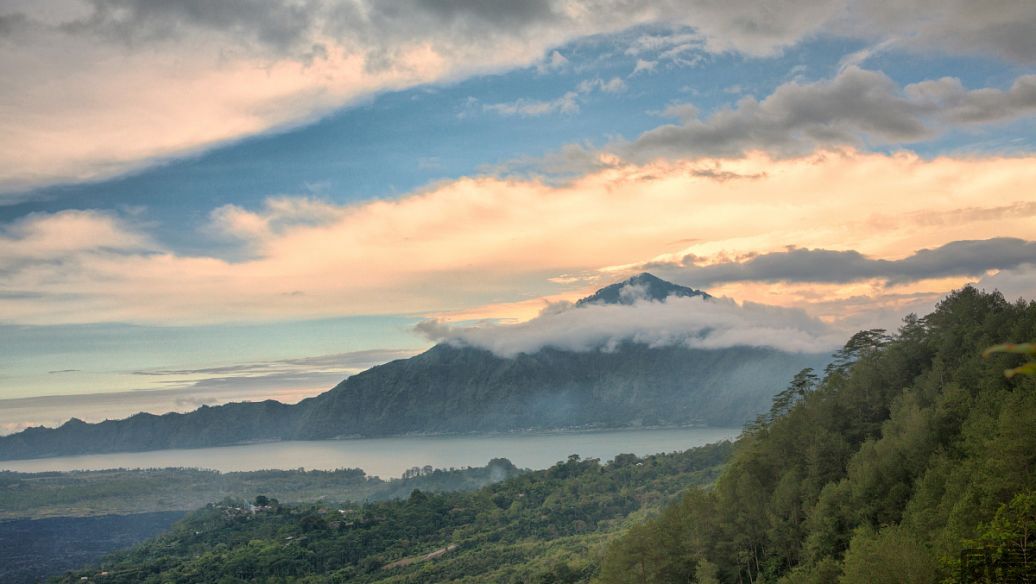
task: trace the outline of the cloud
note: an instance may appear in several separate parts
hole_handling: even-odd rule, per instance
[[[1032,157],[982,157],[922,159],[913,155],[830,151],[802,157],[777,159],[755,153],[743,157],[633,163],[614,157],[592,171],[554,185],[534,178],[477,177],[443,181],[397,199],[338,206],[304,198],[276,200],[255,209],[235,207],[230,221],[222,211],[206,229],[236,238],[244,251],[233,260],[201,254],[182,255],[148,241],[148,226],[128,217],[97,212],[42,213],[4,227],[0,252],[0,315],[10,324],[109,322],[175,324],[266,321],[364,314],[419,314],[469,312],[483,306],[499,306],[498,315],[517,302],[525,315],[538,297],[578,294],[599,283],[608,283],[646,263],[677,263],[690,254],[718,264],[786,250],[788,245],[811,250],[854,250],[871,260],[896,260],[955,241],[1031,237],[1036,165]],[[720,294],[772,304],[783,301],[727,287]],[[550,280],[565,274],[591,274],[598,280]]]
[[[181,377],[208,376],[214,379],[225,379],[226,374],[234,374],[240,377],[265,376],[288,373],[328,373],[341,374],[364,369],[393,360],[412,356],[415,351],[392,349],[371,349],[344,353],[340,353],[300,358],[286,359],[264,362],[191,369],[151,369],[132,372],[136,375],[167,377]]]
[[[147,237],[135,231],[119,218],[97,211],[66,210],[51,214],[39,213],[26,216],[0,228],[0,245],[4,251],[0,255],[0,270],[10,268],[19,263],[60,260],[66,258],[70,252],[102,252],[106,250],[144,251],[154,246]]]
[[[935,112],[935,116],[942,121],[963,124],[994,122],[1002,120],[1008,120],[1036,112],[1036,75],[1024,75],[1015,80],[1008,91],[988,88],[970,91],[963,87],[959,79],[947,77],[932,81],[926,81],[909,85],[905,89],[906,95],[923,109]]]
[[[985,275],[976,282],[976,286],[989,290],[998,289],[1007,299],[1012,300],[1020,298],[1032,301],[1036,296],[1036,267],[1030,265],[1011,269],[999,270],[994,273]]]
[[[565,68],[569,63],[569,59],[555,49],[540,63],[536,65],[537,72],[544,74],[551,72],[559,71]]]
[[[201,405],[213,405],[239,401],[262,401],[268,399],[291,403],[316,395],[332,387],[348,376],[388,361],[413,356],[417,351],[389,349],[374,349],[351,352],[192,369],[152,369],[133,372],[157,380],[147,389],[87,394],[56,395],[8,399],[0,399],[0,434],[14,432],[35,425],[57,426],[74,416],[90,422],[122,418],[144,411],[159,414],[175,411],[190,411]],[[79,370],[49,371],[53,374],[75,373]]]
[[[1036,113],[1036,75],[1020,76],[1007,91],[990,88],[966,90],[958,79],[946,78],[911,84],[901,90],[890,78],[879,72],[848,65],[832,79],[805,84],[794,81],[780,86],[762,102],[750,96],[739,100],[736,106],[721,109],[703,119],[692,105],[672,106],[665,113],[681,120],[680,124],[662,126],[645,132],[630,144],[616,147],[623,155],[642,160],[658,156],[730,156],[757,149],[784,155],[801,155],[819,147],[912,143],[935,137],[947,128],[1011,120]]]
[[[570,91],[555,99],[547,101],[539,100],[519,99],[512,102],[487,104],[483,104],[483,111],[490,112],[505,116],[512,116],[517,115],[527,117],[533,117],[556,113],[571,114],[580,112],[580,106],[577,99],[579,95],[576,91]]]
[[[624,91],[628,88],[622,78],[614,77],[607,81],[600,78],[588,79],[579,83],[575,90],[566,92],[561,96],[552,100],[541,100],[519,99],[511,102],[487,104],[482,105],[483,111],[490,112],[506,116],[515,116],[532,117],[558,113],[571,114],[580,112],[580,105],[585,96],[595,92],[612,93],[619,93]]]
[[[965,0],[903,0],[892,3],[879,0],[844,1],[845,11],[840,18],[831,23],[836,32],[844,32],[882,41],[890,40],[903,47],[925,52],[947,51],[959,54],[980,54],[997,58],[1005,58],[1024,63],[1036,63],[1036,39],[1031,33],[1036,22],[1036,6],[1026,0],[994,0],[990,2],[976,3]]]
[[[0,12],[0,73],[7,82],[0,91],[0,109],[14,114],[0,117],[0,191],[8,202],[29,195],[24,191],[52,183],[98,180],[276,128],[302,124],[382,92],[530,66],[557,68],[565,65],[556,47],[581,37],[614,33],[648,23],[672,28],[672,34],[643,35],[630,47],[638,59],[635,72],[649,72],[662,63],[692,64],[705,53],[736,52],[751,56],[770,56],[805,39],[822,34],[863,38],[884,45],[927,51],[948,50],[1010,58],[1025,63],[1036,63],[1036,7],[1024,0],[1005,0],[977,5],[966,0],[908,0],[892,4],[875,0],[740,0],[719,3],[709,0],[538,0],[526,2],[445,2],[441,0],[230,0],[224,3],[189,0],[10,0]],[[918,128],[891,126],[914,135]]]
[[[600,78],[596,78],[582,81],[578,86],[577,91],[582,94],[587,94],[595,91],[599,91],[607,93],[620,93],[627,90],[627,84],[619,77],[614,77],[606,81]]]
[[[660,63],[673,66],[693,66],[699,64],[703,59],[706,53],[703,36],[692,32],[677,32],[670,34],[648,34],[642,35],[635,39],[625,51],[627,55],[637,57],[637,61],[631,76],[643,72],[653,72]]]
[[[210,214],[206,229],[209,233],[228,238],[249,241],[261,240],[295,227],[308,225],[315,226],[333,222],[343,214],[343,208],[319,199],[301,197],[271,197],[264,201],[262,210],[257,212],[247,210],[231,203],[214,209]]]
[[[431,340],[482,348],[504,357],[511,357],[520,353],[533,353],[546,347],[570,351],[613,350],[626,341],[651,346],[683,346],[712,349],[739,346],[769,347],[792,352],[825,352],[837,346],[841,334],[798,310],[748,303],[740,305],[728,299],[670,298],[663,302],[637,301],[630,305],[587,305],[578,307],[554,305],[532,320],[518,324],[504,325],[487,324],[473,327],[451,327],[438,321],[424,321],[416,329]]]
[[[1022,239],[1001,237],[984,240],[954,241],[933,249],[923,249],[899,260],[873,259],[853,250],[841,251],[822,249],[796,249],[753,256],[743,261],[727,261],[705,265],[696,265],[699,258],[691,257],[676,265],[654,265],[650,269],[661,268],[668,274],[678,275],[681,280],[705,287],[732,282],[812,282],[845,283],[868,279],[880,279],[893,284],[953,276],[978,276],[990,270],[1015,268],[1024,264],[1036,263],[1036,243]]]
[[[471,2],[444,2],[440,0],[274,0],[211,2],[188,0],[45,0],[38,2],[14,0],[0,10],[0,73],[7,82],[0,92],[0,109],[14,114],[0,117],[0,190],[11,201],[28,189],[58,182],[98,180],[265,131],[301,124],[383,92],[534,65],[547,55],[552,66],[562,64],[553,51],[562,44],[587,35],[608,34],[648,22],[697,27],[709,50],[769,55],[816,29],[831,11],[811,0],[786,0],[774,14],[763,14],[750,2],[718,4],[704,0],[681,3],[646,0],[558,0]]]
[[[631,77],[641,73],[648,73],[653,72],[657,69],[658,62],[653,60],[637,59],[633,70],[630,74]]]

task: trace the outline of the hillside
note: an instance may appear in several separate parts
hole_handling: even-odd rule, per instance
[[[415,489],[407,499],[361,505],[354,504],[279,506],[251,514],[244,501],[226,500],[196,512],[165,535],[130,551],[113,554],[98,566],[71,573],[57,581],[74,582],[108,571],[104,583],[186,582],[428,582],[465,580],[472,582],[571,582],[591,576],[596,564],[591,553],[633,519],[657,509],[689,486],[713,482],[732,447],[726,442],[677,453],[646,456],[621,455],[609,464],[572,457],[546,470],[529,472],[472,493],[429,493]]]
[[[698,423],[721,426],[739,426],[767,407],[776,388],[773,379],[786,379],[805,366],[823,366],[826,356],[791,354],[765,348],[747,347],[707,350],[675,346],[654,348],[630,342],[613,351],[572,352],[548,348],[503,359],[486,350],[442,344],[410,359],[378,367],[348,379],[330,391],[302,403],[297,438],[325,438],[341,433],[372,435],[409,432],[453,432],[591,426],[668,425]]]
[[[330,391],[292,406],[273,401],[204,407],[188,413],[146,414],[92,424],[73,419],[56,429],[38,427],[0,438],[0,460],[76,454],[217,446],[260,440],[318,439],[405,434],[500,431],[581,427],[611,427],[700,424],[737,427],[766,409],[780,382],[804,367],[822,367],[828,358],[824,355],[786,352],[764,347],[691,348],[680,344],[660,346],[625,341],[617,346],[578,351],[550,348],[504,357],[477,347],[442,343],[419,355],[378,366],[348,378]],[[646,274],[600,290],[582,304],[624,304],[630,296],[618,290],[630,290],[645,301],[665,300],[668,296],[710,298],[702,292],[670,284]]]
[[[998,342],[1036,339],[1036,302],[1007,303],[1002,296],[966,288],[949,296],[928,317],[907,319],[896,335],[860,334],[841,356],[841,367],[833,368],[819,385],[804,384],[790,394],[798,403],[780,403],[739,440],[730,464],[712,491],[693,490],[658,518],[636,528],[607,550],[599,579],[602,583],[695,581],[872,584],[934,584],[938,582],[1036,582],[1032,535],[1036,530],[1036,378],[1019,376],[1009,379],[1003,373],[1023,360],[1018,355],[996,355],[984,361],[982,350]],[[971,569],[961,569],[963,551],[977,550]]]

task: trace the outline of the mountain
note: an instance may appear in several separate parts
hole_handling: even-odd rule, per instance
[[[437,494],[415,491],[405,500],[346,507],[326,504],[281,507],[275,512],[245,513],[244,502],[228,501],[199,510],[164,536],[63,577],[70,584],[106,571],[105,582],[167,582],[284,581],[382,583],[415,582],[529,582],[619,584],[642,582],[933,584],[940,582],[1036,582],[1036,564],[1032,555],[1036,510],[1036,376],[1005,377],[1004,371],[1027,362],[1021,354],[982,354],[993,343],[1036,338],[1036,302],[1007,303],[1001,295],[966,288],[949,296],[927,317],[909,317],[895,334],[854,334],[822,379],[804,376],[732,444],[717,444],[681,453],[648,456],[618,455],[610,464],[574,456],[546,470],[525,473],[474,492]]]
[[[737,427],[768,407],[772,394],[798,371],[807,366],[821,367],[825,359],[816,355],[789,354],[771,349],[748,347],[708,350],[676,346],[655,348],[629,342],[614,351],[571,352],[548,348],[506,359],[486,350],[442,344],[410,359],[390,363],[349,378],[330,391],[300,404],[304,411],[296,429],[298,438],[327,438],[343,431],[366,436],[412,432],[457,432],[593,426],[609,427],[698,423]]]
[[[577,301],[576,306],[591,304],[616,304],[629,305],[638,300],[663,301],[671,296],[680,297],[700,297],[704,299],[712,299],[711,295],[703,291],[671,283],[645,272],[621,282],[609,285],[599,290],[593,294]]]
[[[680,345],[656,347],[630,342],[608,349],[571,351],[549,348],[505,358],[480,348],[442,343],[415,357],[386,363],[350,377],[327,392],[292,406],[273,401],[204,407],[189,413],[145,414],[93,424],[73,419],[57,429],[33,428],[0,439],[0,460],[76,454],[217,446],[251,441],[385,436],[412,433],[484,432],[583,427],[626,427],[695,424],[739,426],[767,408],[773,395],[797,372],[805,367],[822,368],[828,357],[816,354],[788,353],[769,348],[740,346],[720,349],[695,349]],[[632,284],[640,297],[662,300],[672,295],[708,298],[705,293],[675,285],[645,274],[603,289],[579,303],[622,303],[630,296],[626,291]]]

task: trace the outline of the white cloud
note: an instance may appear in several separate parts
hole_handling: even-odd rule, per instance
[[[614,157],[597,169],[556,185],[533,179],[482,177],[444,181],[397,199],[338,206],[311,199],[275,199],[258,209],[224,207],[215,212],[209,230],[236,240],[243,249],[235,261],[203,254],[181,255],[148,240],[149,225],[111,214],[73,211],[36,215],[5,227],[0,238],[0,312],[5,322],[21,324],[104,322],[171,324],[263,321],[363,314],[423,314],[468,311],[495,304],[497,314],[508,314],[510,303],[525,301],[516,314],[525,315],[539,296],[580,293],[596,283],[586,279],[549,281],[565,274],[592,274],[603,284],[646,262],[675,262],[690,254],[708,263],[784,250],[787,245],[836,251],[855,250],[874,260],[896,260],[955,241],[1001,237],[1030,238],[1036,165],[1031,157],[982,157],[922,159],[916,156],[833,151],[779,160],[757,153],[731,159],[662,160],[637,165]],[[737,287],[735,282],[717,291],[723,296],[784,305],[857,295],[876,297],[891,292],[869,282],[835,283],[827,289],[812,283],[790,291],[781,285]],[[964,283],[960,278],[918,285],[926,293],[942,292]]]
[[[0,136],[0,192],[12,193],[47,183],[100,179],[270,129],[303,123],[379,92],[532,65],[555,47],[581,36],[614,32],[642,23],[661,22],[698,26],[706,37],[716,36],[717,50],[737,50],[756,55],[771,53],[818,25],[810,0],[791,0],[776,18],[767,16],[764,27],[756,10],[747,4],[721,7],[702,1],[700,9],[647,0],[539,0],[530,2],[446,3],[427,0],[346,0],[193,2],[185,0],[45,0],[39,3],[13,0],[0,9],[0,75],[5,81],[0,93]],[[549,52],[549,66],[562,66],[563,55]]]
[[[541,100],[519,99],[511,102],[503,103],[484,104],[482,107],[483,111],[490,112],[505,116],[516,116],[533,117],[557,113],[570,114],[578,113],[580,109],[578,98],[579,94],[574,91],[570,91],[555,99],[547,101]]]
[[[18,191],[56,182],[96,180],[268,130],[303,123],[382,91],[456,80],[473,75],[535,65],[552,68],[564,66],[565,57],[553,48],[586,35],[606,34],[648,23],[669,25],[680,32],[643,37],[631,50],[640,53],[635,72],[648,72],[662,62],[692,62],[704,52],[734,52],[764,57],[819,33],[861,37],[901,47],[983,54],[1036,63],[1036,4],[1026,0],[997,0],[991,4],[957,0],[908,0],[892,3],[875,0],[688,0],[536,0],[529,2],[442,2],[430,0],[278,0],[206,2],[183,0],[9,0],[0,11],[0,112],[0,190],[10,200]]]
[[[606,81],[600,78],[596,78],[582,81],[577,87],[578,93],[587,94],[596,91],[600,91],[606,93],[619,93],[627,90],[627,84],[619,77],[614,77]]]
[[[417,327],[432,340],[482,348],[504,357],[511,357],[520,353],[533,353],[545,347],[571,351],[612,350],[627,341],[653,347],[678,345],[709,349],[745,346],[768,347],[791,352],[825,352],[838,346],[843,335],[799,310],[748,303],[740,305],[729,299],[672,298],[662,302],[638,301],[630,305],[553,306],[536,318],[522,323],[507,325],[486,324],[467,328],[452,327],[436,321],[427,321]]]
[[[657,67],[658,63],[657,61],[642,59],[637,59],[633,70],[630,75],[631,77],[641,73],[647,73],[654,72]]]
[[[541,62],[536,65],[537,71],[541,74],[563,70],[569,63],[569,59],[555,49]]]
[[[482,110],[505,116],[514,116],[533,117],[557,113],[568,114],[574,114],[579,112],[581,108],[581,103],[587,95],[595,92],[612,93],[624,92],[628,88],[621,78],[615,77],[606,81],[600,78],[587,79],[580,82],[573,91],[568,91],[561,96],[552,100],[536,100],[523,98],[511,102],[487,104],[483,104]]]
[[[7,268],[21,262],[60,261],[75,253],[102,253],[106,250],[120,250],[139,253],[156,247],[147,237],[134,230],[122,220],[102,212],[67,210],[51,214],[40,213],[26,216],[0,229],[0,269]]]

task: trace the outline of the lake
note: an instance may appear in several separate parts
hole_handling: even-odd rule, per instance
[[[71,456],[0,462],[0,469],[25,472],[92,470],[119,468],[197,467],[225,471],[248,471],[266,469],[312,469],[361,468],[369,474],[384,478],[397,477],[410,467],[430,465],[437,468],[483,466],[492,458],[508,458],[519,467],[535,469],[546,468],[572,454],[606,461],[621,453],[642,455],[683,450],[693,447],[734,438],[741,432],[739,428],[698,428],[630,429],[601,431],[516,433],[484,435],[433,436],[311,441],[291,441],[208,448]]]

